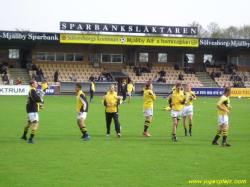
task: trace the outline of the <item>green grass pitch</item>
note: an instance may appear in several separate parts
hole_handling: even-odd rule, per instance
[[[249,113],[250,99],[246,98],[239,99],[231,98],[232,109],[229,118],[230,129],[228,135],[228,141],[232,146],[226,147],[210,145],[218,129],[217,120],[217,110],[216,105],[219,98],[198,98],[194,104],[194,114],[193,137],[184,137],[183,120],[180,121],[177,132],[178,142],[171,141],[172,121],[169,111],[163,111],[164,106],[168,105],[165,99],[158,97],[154,105],[154,117],[148,131],[152,137],[146,137],[142,135],[145,118],[142,114],[143,102],[142,97],[133,97],[131,103],[119,106],[119,119],[122,129],[120,139],[116,135],[113,122],[110,137],[106,137],[105,107],[101,103],[101,97],[94,97],[94,103],[89,103],[89,111],[86,122],[87,128],[92,140],[86,141],[81,140],[81,133],[76,123],[76,96],[45,96],[44,110],[39,112],[40,125],[35,138],[36,144],[29,144],[25,141],[20,139],[27,121],[25,107],[27,100],[27,96],[0,96],[0,179],[0,187],[31,187],[60,187],[105,186],[109,187],[118,186],[130,187],[159,186],[199,186],[203,184],[190,184],[188,180],[248,180],[244,186],[249,186],[250,174],[249,160],[250,154],[250,117]],[[218,186],[230,186],[224,184]]]

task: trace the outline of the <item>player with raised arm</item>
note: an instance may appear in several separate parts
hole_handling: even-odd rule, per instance
[[[37,85],[41,87],[41,90],[37,90],[39,93],[40,91],[40,97],[43,99],[44,96],[46,92],[47,91],[45,90],[50,88],[49,84],[50,85],[47,81],[48,80],[44,80],[42,84],[43,85]]]

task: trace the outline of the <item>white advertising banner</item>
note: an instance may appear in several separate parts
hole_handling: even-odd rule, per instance
[[[6,85],[0,85],[0,95],[28,95],[29,89],[30,91],[30,86],[28,85],[12,85],[14,86]]]

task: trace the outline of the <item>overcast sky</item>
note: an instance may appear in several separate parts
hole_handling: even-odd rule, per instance
[[[184,26],[195,21],[199,23],[205,27],[212,22],[216,22],[222,28],[226,28],[230,26],[237,26],[250,25],[250,0],[211,0],[207,1],[203,0],[0,0],[0,30],[6,30],[11,31],[17,28],[31,31],[50,32],[60,32],[59,25],[60,21],[75,22],[103,23],[124,24],[152,25],[169,26]]]

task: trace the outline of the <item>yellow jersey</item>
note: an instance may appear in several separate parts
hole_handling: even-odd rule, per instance
[[[47,89],[48,88],[49,88],[48,84],[47,83],[43,83],[41,86],[43,91]]]
[[[103,103],[105,107],[106,105],[106,112],[109,113],[117,113],[118,111],[118,105],[121,104],[121,100],[122,102],[121,97],[120,99],[117,95],[117,92],[109,92],[111,91],[107,92],[106,96],[103,97]],[[107,107],[107,104],[109,104],[112,106]],[[117,103],[117,105],[114,104]]]
[[[186,102],[186,96],[184,92],[183,91],[177,92],[176,90],[174,91],[168,96],[167,100],[169,103],[169,104],[173,103],[175,104],[171,106],[170,104],[170,107],[174,110],[179,111],[183,110],[185,102]],[[180,102],[180,100],[183,100],[183,103]]]
[[[96,92],[95,91],[95,86],[94,82],[91,82],[90,85],[90,91]]]
[[[224,108],[229,110],[230,102],[230,101],[229,97],[227,97],[224,95],[223,94],[220,98],[219,102],[216,104]],[[226,111],[219,109],[218,110],[218,116],[223,115],[228,115]]]
[[[144,93],[143,98],[144,96],[144,105],[143,110],[149,110],[147,109],[153,108],[153,104],[156,98],[156,95],[153,94],[152,90],[145,90]]]
[[[78,93],[77,91],[77,112],[88,112],[88,103],[85,95],[82,91],[81,89]]]
[[[128,92],[132,93],[134,89],[134,88],[133,84],[129,83],[131,84],[128,84],[127,88]]]
[[[186,106],[191,105],[193,105],[193,101],[191,97],[192,95],[195,99],[196,98],[196,94],[192,91],[186,92],[188,91],[185,91],[186,99],[186,103],[185,104]]]

